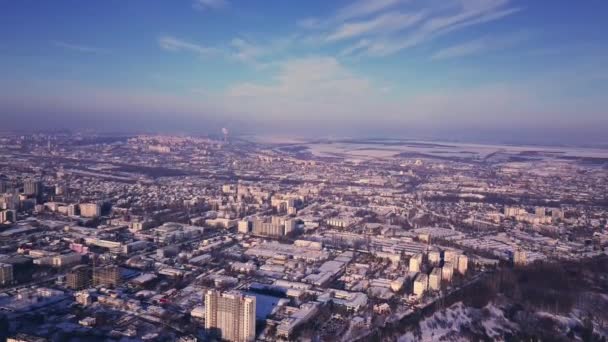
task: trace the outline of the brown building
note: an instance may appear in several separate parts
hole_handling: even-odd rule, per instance
[[[86,265],[79,265],[75,267],[67,274],[66,278],[67,287],[76,290],[80,290],[88,287],[91,285],[92,277],[92,271],[90,267]]]
[[[95,269],[93,273],[93,284],[96,286],[100,285],[111,286],[117,286],[120,282],[121,278],[119,266],[112,265],[111,266],[107,266]]]

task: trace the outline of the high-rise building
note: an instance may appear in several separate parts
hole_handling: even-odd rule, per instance
[[[96,286],[100,285],[113,286],[117,286],[120,282],[121,278],[120,271],[119,267],[115,265],[105,266],[106,267],[98,268],[94,269],[93,274],[93,284]]]
[[[527,256],[526,251],[525,251],[521,249],[517,249],[514,253],[514,264],[517,266],[522,266],[527,264]]]
[[[0,208],[12,210],[18,210],[20,207],[20,199],[19,195],[15,193],[16,194],[5,194],[0,196]]]
[[[24,194],[30,196],[35,196],[39,195],[42,191],[42,184],[40,181],[36,180],[29,179],[24,182]]]
[[[551,212],[552,218],[555,219],[559,220],[563,220],[565,216],[564,215],[564,211],[560,209],[552,209]]]
[[[412,272],[420,272],[423,258],[422,254],[419,254],[412,256],[409,261],[409,271]]]
[[[453,262],[445,262],[443,267],[442,270],[442,280],[444,280],[447,282],[451,282],[453,275],[454,267],[452,263]]]
[[[80,213],[81,217],[92,218],[99,217],[101,214],[101,206],[97,203],[84,203],[79,205]]]
[[[535,213],[536,217],[540,218],[544,218],[546,215],[546,208],[544,207],[536,207],[535,209]]]
[[[440,265],[439,264],[441,260],[440,253],[439,251],[429,251],[428,254],[428,263],[434,266]]]
[[[2,179],[0,179],[0,194],[2,194],[8,192],[8,182],[6,180]]]
[[[452,250],[445,250],[443,259],[444,261],[444,265],[449,263],[450,264],[453,269],[457,264],[458,257],[460,253],[458,251]]]
[[[86,265],[77,265],[67,274],[66,279],[67,287],[76,290],[80,290],[86,288],[91,284],[92,276],[92,271],[90,267]]]
[[[419,273],[414,282],[413,291],[414,295],[421,297],[427,290],[428,288],[428,276],[423,273]]]
[[[249,220],[240,220],[238,223],[238,232],[242,234],[247,234],[250,232],[250,228],[251,224]]]
[[[441,289],[442,271],[443,270],[439,267],[435,267],[431,272],[429,276],[428,285],[430,290],[437,291]]]
[[[256,320],[255,316],[256,310],[256,298],[252,296],[246,296],[238,292],[230,292],[224,293],[214,290],[209,290],[205,295],[205,329],[211,333],[217,333],[222,339],[237,342],[246,342],[255,340],[255,326]]]
[[[0,210],[0,223],[11,222],[15,222],[16,220],[16,211],[14,210]]]
[[[13,265],[10,264],[0,263],[0,285],[5,286],[3,285],[11,284],[13,281]]]
[[[458,271],[460,274],[464,274],[467,272],[468,266],[468,257],[465,255],[459,255],[458,260],[458,268],[457,266]]]
[[[67,191],[67,187],[65,185],[61,184],[57,184],[55,187],[55,195],[60,196],[65,195]]]
[[[67,207],[67,215],[69,216],[73,216],[77,215],[78,210],[77,212],[78,206],[75,204],[69,204]]]
[[[295,220],[291,219],[287,219],[277,216],[273,216],[270,220],[264,219],[257,219],[253,220],[253,227],[252,232],[254,235],[267,236],[277,237],[284,236],[290,233],[295,230]]]

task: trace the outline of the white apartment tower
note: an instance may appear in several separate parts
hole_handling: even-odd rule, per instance
[[[465,255],[460,255],[458,258],[458,265],[457,269],[459,273],[464,275],[467,271],[468,267],[468,257]]]
[[[209,290],[205,295],[205,329],[209,331],[216,330],[220,335],[222,339],[235,342],[247,342],[255,340],[256,306],[256,298],[251,296],[246,296],[238,292],[232,292],[224,293],[214,290]]]
[[[422,254],[419,254],[412,256],[409,261],[409,271],[412,272],[420,272],[423,258]]]
[[[431,272],[428,278],[428,287],[430,290],[437,291],[441,289],[442,273],[442,268],[438,267],[435,267]]]
[[[428,288],[429,278],[426,274],[422,273],[420,273],[416,278],[413,285],[413,294],[419,297],[423,295],[427,290]]]

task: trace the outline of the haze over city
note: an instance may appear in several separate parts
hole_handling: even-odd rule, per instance
[[[584,2],[560,1],[474,0],[245,1],[229,0],[131,1],[27,1],[0,1],[0,112],[3,130],[93,129],[102,132],[210,133],[224,127],[243,134],[298,135],[308,137],[341,136],[406,137],[472,141],[555,144],[606,144],[608,75],[605,62],[608,56],[605,40],[607,2],[595,0]]]

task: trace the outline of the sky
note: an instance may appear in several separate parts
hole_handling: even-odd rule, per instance
[[[266,134],[282,136],[360,136],[592,144],[605,141],[608,127],[608,19],[608,1],[602,0],[331,0],[108,0],[100,1],[64,0],[0,0],[0,130],[89,129],[120,132],[208,133],[226,127],[236,134]]]

